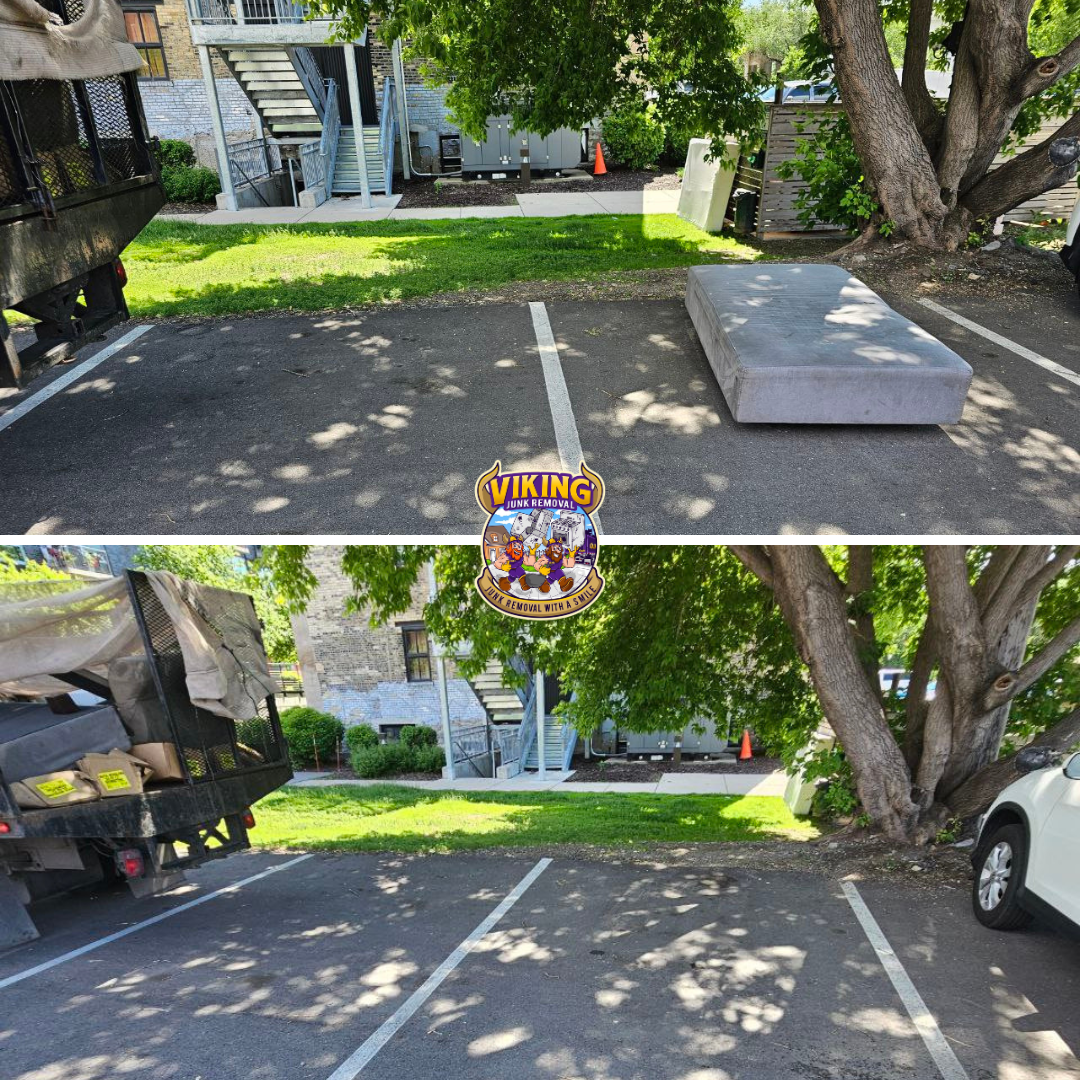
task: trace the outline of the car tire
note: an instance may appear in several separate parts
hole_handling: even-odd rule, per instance
[[[1025,875],[1028,851],[1028,840],[1025,828],[1019,824],[1006,824],[995,829],[981,839],[974,862],[975,872],[972,891],[972,903],[975,916],[984,926],[1001,931],[1017,930],[1032,922],[1032,915],[1021,906],[1018,900]]]

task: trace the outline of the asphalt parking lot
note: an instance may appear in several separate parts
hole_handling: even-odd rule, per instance
[[[65,897],[34,909],[42,939],[0,957],[0,1075],[13,1080],[102,1080],[119,1076],[152,1080],[308,1080],[528,1077],[579,1080],[1067,1080],[1080,1078],[1080,943],[1038,927],[1010,936],[984,930],[971,917],[965,892],[862,882],[857,890],[925,1008],[918,1030],[840,883],[818,876],[736,870],[732,873],[514,857],[292,856],[252,852],[200,869],[178,893],[137,902],[124,891]],[[283,869],[78,955],[70,952],[276,866]]]
[[[498,458],[506,471],[559,466],[560,448],[529,303],[520,303],[159,324],[0,430],[3,483],[0,523],[2,533],[263,533],[475,534],[483,520],[473,496],[474,478]],[[1080,515],[1080,387],[1080,314],[1070,293],[1035,313],[1023,299],[1005,303],[938,298],[955,312],[1060,367],[1051,371],[919,304],[886,299],[965,356],[976,371],[963,421],[950,427],[848,427],[734,424],[681,301],[548,303],[549,316],[582,450],[608,484],[601,523],[608,534],[965,533],[1069,533]],[[0,425],[5,415],[73,370],[60,368],[18,394],[0,391]]]

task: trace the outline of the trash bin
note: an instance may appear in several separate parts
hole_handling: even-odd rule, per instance
[[[756,229],[757,208],[759,195],[752,191],[741,191],[735,196],[734,203],[733,220],[735,232],[747,235],[754,233]]]

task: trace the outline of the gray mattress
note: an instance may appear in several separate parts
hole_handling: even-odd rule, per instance
[[[10,782],[69,768],[79,759],[88,753],[106,753],[115,748],[127,751],[132,744],[116,710],[110,706],[102,706],[67,715],[56,715],[44,704],[0,704],[0,773]]]

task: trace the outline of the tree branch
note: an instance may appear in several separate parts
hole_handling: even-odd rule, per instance
[[[1035,197],[1068,183],[1077,173],[1077,162],[1055,167],[1049,157],[1050,145],[1056,140],[1080,135],[1080,112],[1077,112],[1047,139],[990,172],[961,198],[962,205],[977,218],[994,218]]]
[[[1080,545],[1061,545],[1053,559],[1047,561],[1037,573],[1031,576],[1013,606],[1013,611],[1021,608],[1024,604],[1037,597],[1057,578],[1080,553]]]
[[[923,739],[928,707],[926,696],[932,674],[937,662],[937,653],[932,627],[932,618],[929,614],[917,646],[908,686],[905,708],[905,738],[904,743],[905,757],[914,776],[923,750]]]
[[[1018,88],[1018,92],[1022,101],[1041,93],[1080,65],[1080,35],[1054,56],[1035,58],[1028,69],[1023,75]]]
[[[766,547],[761,545],[729,545],[729,549],[739,560],[767,586],[772,587],[774,583],[774,578],[772,562]]]
[[[970,818],[986,809],[1003,789],[1021,775],[1015,768],[1015,755],[993,762],[975,774],[948,796],[947,804],[954,814],[963,819]],[[1076,709],[1030,743],[1029,747],[1065,751],[1080,741],[1080,709]]]
[[[933,156],[940,140],[944,119],[934,104],[926,85],[925,74],[933,13],[933,0],[911,0],[901,83],[902,89],[910,110],[929,153]]]
[[[984,631],[987,643],[991,647],[995,646],[1016,613],[1038,596],[1040,589],[1032,593],[1029,587],[1033,581],[1040,578],[1054,552],[1051,545],[1025,545],[1020,548],[1010,566],[1009,572],[1001,581],[992,600],[988,603],[982,613]]]
[[[873,609],[864,601],[874,588],[874,547],[863,544],[848,546],[848,578],[845,591],[854,603],[855,609],[853,621],[857,651],[873,693],[881,702],[882,696],[878,674],[879,655]]]
[[[1074,647],[1080,642],[1080,615],[1068,624],[1041,650],[1021,667],[1017,674],[1015,687],[1012,696],[1023,692],[1046,673]]]

